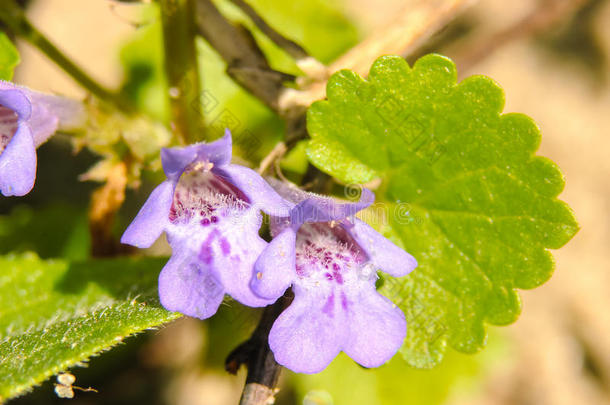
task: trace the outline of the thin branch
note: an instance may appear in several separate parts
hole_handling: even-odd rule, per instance
[[[46,56],[66,72],[78,83],[99,99],[113,104],[123,110],[132,111],[133,107],[129,102],[118,94],[108,90],[99,84],[78,66],[32,25],[26,16],[22,8],[13,0],[2,0],[0,7],[0,19],[12,33],[21,37],[43,52]]]
[[[295,42],[285,37],[269,25],[250,5],[243,0],[231,0],[231,2],[241,9],[250,19],[267,37],[291,56],[297,60],[308,58],[309,56],[305,49]]]
[[[309,80],[322,80],[328,78],[327,70],[325,66],[315,58],[308,54],[306,50],[298,44],[282,35],[267,23],[248,3],[243,0],[231,0],[236,6],[240,8],[261,31],[264,34],[273,42],[287,53],[294,58],[297,65],[305,74],[307,78],[298,78]]]
[[[203,125],[202,112],[197,102],[193,103],[193,99],[197,101],[201,93],[200,89],[199,74],[195,44],[195,29],[193,19],[194,5],[192,0],[160,0],[160,5],[163,29],[165,57],[165,68],[169,85],[169,96],[172,115],[172,128],[182,143],[187,144],[201,140],[203,132]]]
[[[225,362],[225,367],[228,372],[236,374],[242,364],[247,365],[248,375],[239,405],[267,405],[273,403],[277,384],[281,370],[281,366],[276,361],[269,347],[268,340],[269,333],[276,319],[290,304],[294,297],[291,290],[289,290],[273,304],[266,307],[258,324],[250,339],[240,345],[229,354]]]
[[[221,14],[211,0],[197,0],[196,15],[196,22],[199,32],[220,55],[227,64],[227,73],[239,84],[277,113],[279,95],[285,81],[294,79],[294,77],[271,69],[264,55],[249,32],[243,27],[234,25]]]
[[[278,142],[274,147],[270,153],[260,162],[259,167],[257,171],[260,175],[264,175],[268,168],[284,156],[287,150],[286,144],[283,142]]]
[[[395,54],[405,57],[411,53],[431,36],[445,26],[454,18],[477,0],[426,0],[413,7],[406,7],[397,13],[398,17],[384,29],[378,31],[354,47],[330,65],[328,69],[330,73],[345,69],[350,69],[361,75],[365,76],[374,60],[382,55]],[[302,90],[286,89],[279,104],[281,109],[285,110],[301,106],[310,106],[313,102],[325,98],[326,81],[314,83]]]

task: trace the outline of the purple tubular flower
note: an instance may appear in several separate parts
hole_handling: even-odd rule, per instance
[[[270,332],[269,343],[277,362],[295,372],[314,373],[322,371],[341,350],[365,367],[377,367],[388,361],[401,346],[406,334],[406,323],[404,315],[392,302],[377,292],[375,286],[376,270],[380,269],[393,276],[405,276],[417,266],[415,259],[353,215],[371,204],[374,198],[373,193],[364,188],[360,201],[355,203],[339,203],[332,199],[301,191],[276,181],[270,180],[277,191],[293,203],[289,215],[272,217],[271,230],[274,238],[265,249],[255,264],[255,276],[250,283],[253,291],[262,297],[271,299],[279,297],[291,284],[294,291],[294,301],[276,320]]]
[[[196,144],[182,148],[163,149],[161,153],[163,168],[168,179],[155,189],[122,237],[121,242],[142,248],[148,247],[165,231],[173,252],[172,256],[160,274],[159,291],[161,302],[166,309],[202,319],[207,318],[215,314],[226,293],[245,305],[256,307],[272,304],[276,299],[262,298],[252,292],[249,283],[253,275],[253,265],[267,244],[258,234],[262,221],[261,210],[274,215],[288,215],[289,207],[281,197],[255,172],[247,168],[230,164],[232,143],[230,131],[226,130],[224,137],[214,142]]]
[[[36,92],[9,82],[0,81],[0,192],[5,196],[22,196],[28,193],[33,187],[36,174],[36,148],[47,140],[58,129],[69,130],[83,126],[85,119],[84,108],[80,102],[61,97]]]

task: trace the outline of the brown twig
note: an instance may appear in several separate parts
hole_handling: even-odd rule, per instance
[[[243,11],[263,34],[264,34],[279,47],[295,59],[297,66],[304,72],[307,77],[298,79],[305,79],[305,81],[314,80],[322,80],[328,78],[327,69],[322,63],[307,53],[305,49],[295,42],[285,37],[268,24],[248,3],[243,0],[230,0]]]
[[[259,174],[263,175],[267,170],[267,169],[284,156],[287,150],[285,142],[278,142],[271,151],[261,162],[257,171]]]
[[[229,354],[225,362],[225,369],[235,375],[242,364],[247,365],[248,373],[244,390],[239,405],[264,405],[273,404],[277,384],[282,367],[276,362],[268,343],[268,335],[276,319],[290,304],[294,297],[291,290],[289,290],[273,304],[265,308],[258,325],[250,338],[235,349]]]
[[[272,41],[290,55],[297,60],[304,59],[309,56],[305,49],[295,42],[285,37],[268,24],[249,4],[242,0],[231,0],[231,2],[241,9],[260,30]]]

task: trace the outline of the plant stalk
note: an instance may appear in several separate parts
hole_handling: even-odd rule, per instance
[[[168,82],[171,113],[171,127],[184,145],[202,140],[204,133],[203,118],[199,98],[201,94],[195,39],[196,35],[194,20],[195,9],[193,0],[159,0],[163,30],[165,57],[165,69]]]
[[[248,372],[245,385],[239,405],[265,405],[273,403],[277,392],[277,384],[282,368],[276,361],[268,343],[269,333],[276,319],[290,304],[294,298],[293,291],[289,290],[273,304],[266,307],[258,324],[250,339],[241,344],[228,355],[225,364],[226,370],[235,375],[243,363],[247,366]]]

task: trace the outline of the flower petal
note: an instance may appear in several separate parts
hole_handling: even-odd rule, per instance
[[[121,239],[121,243],[127,244],[141,248],[145,248],[150,247],[163,232],[169,221],[168,217],[173,199],[174,187],[171,182],[165,181],[155,188],[141,209],[136,217],[125,231]]]
[[[175,252],[163,269],[159,277],[159,294],[162,305],[168,310],[178,312],[201,319],[209,318],[216,313],[224,297],[224,290],[221,283],[217,280],[214,273],[202,263],[187,252]]]
[[[243,192],[254,206],[258,209],[270,215],[284,217],[288,216],[290,207],[278,193],[256,172],[246,167],[231,164],[214,170],[218,175],[223,177]]]
[[[27,122],[31,129],[35,145],[38,146],[45,142],[49,137],[55,133],[58,127],[59,121],[58,117],[53,114],[47,109],[45,105],[36,102],[32,100],[32,113],[30,118]]]
[[[323,311],[329,298],[295,288],[295,297],[292,303],[276,320],[269,334],[269,344],[277,362],[295,372],[311,374],[320,372],[340,353],[342,344],[346,338],[347,326],[342,316],[331,316]]]
[[[352,221],[353,225],[344,227],[356,241],[369,257],[371,262],[380,267],[384,272],[396,277],[407,275],[417,267],[417,262],[415,258],[379,233],[367,224],[357,218]]]
[[[352,292],[347,295],[346,312],[350,332],[342,349],[349,356],[364,367],[378,367],[390,360],[402,345],[406,334],[406,322],[405,317],[401,310],[388,299],[375,291],[374,284],[363,286],[356,295]]]
[[[201,247],[200,255],[209,262],[225,289],[226,293],[242,304],[253,307],[259,307],[266,306],[274,302],[277,297],[264,298],[255,294],[249,286],[250,281],[254,274],[254,263],[268,244],[257,234],[262,221],[262,216],[258,210],[251,208],[242,213],[235,212],[230,219],[220,222],[204,241]]]
[[[0,155],[0,192],[5,196],[22,196],[28,193],[33,187],[36,175],[37,160],[35,147],[30,129],[25,123],[21,123],[18,127],[16,132],[7,146]]]
[[[25,93],[15,86],[7,82],[2,82],[3,85],[0,89],[0,104],[14,111],[18,114],[20,120],[26,121],[30,118],[32,110],[31,104]]]
[[[292,209],[290,215],[293,226],[302,224],[308,222],[326,222],[343,219],[354,215],[359,211],[371,205],[374,201],[374,195],[370,190],[363,188],[360,200],[356,203],[338,202],[330,198],[326,197],[312,195],[304,201],[298,203],[296,207]]]
[[[276,299],[282,295],[292,282],[296,274],[295,265],[295,253],[296,233],[292,228],[287,228],[276,236],[272,240],[258,258],[254,266],[255,277],[253,277],[250,285],[253,291],[258,295],[262,297]]]
[[[227,128],[223,137],[211,143],[200,143],[181,148],[163,148],[161,151],[163,169],[168,179],[173,182],[176,183],[187,166],[197,161],[206,161],[212,163],[216,166],[222,166],[226,165],[230,162],[232,154],[232,141],[230,132]]]
[[[43,107],[54,116],[58,118],[59,129],[68,131],[80,128],[85,125],[87,117],[83,103],[81,101],[72,99],[65,97],[33,91],[25,88],[23,90],[28,94],[33,106],[39,105]],[[32,113],[32,120],[40,120],[35,117],[37,111],[34,109]]]
[[[66,130],[72,130],[84,126],[86,119],[86,114],[82,103],[78,101],[59,96],[41,93],[24,88],[23,91],[27,94],[31,101],[32,105],[32,114],[28,122],[32,130],[36,147],[40,146],[44,142],[59,129]]]
[[[31,90],[27,87],[16,85],[10,82],[0,81],[0,103],[18,113],[20,120],[26,120],[30,127],[36,147],[40,145],[58,129],[71,130],[84,126],[86,119],[86,113],[82,102],[64,97],[47,94]]]

